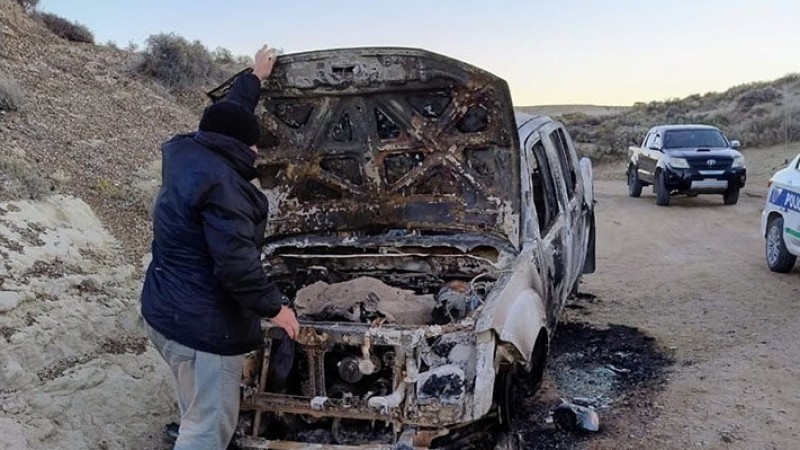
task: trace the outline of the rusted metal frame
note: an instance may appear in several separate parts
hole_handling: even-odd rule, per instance
[[[307,348],[307,353],[309,365],[310,379],[309,385],[314,389],[313,396],[326,396],[325,370],[324,357],[327,349],[322,348],[312,348]]]
[[[359,136],[376,134],[372,128],[374,124],[374,119],[364,122],[352,119],[357,118],[352,108],[363,110],[367,109],[367,104],[363,99],[353,98],[354,103],[342,101],[342,97],[321,119],[322,125],[327,123],[328,127],[317,126],[317,132],[311,141],[309,147],[315,157],[313,167],[313,172],[304,174],[307,176],[312,175],[318,180],[356,195],[369,196],[370,183],[366,183],[362,186],[355,185],[344,180],[340,180],[321,169],[320,163],[324,157],[350,156],[357,160],[362,169],[366,163],[363,150],[363,144],[356,139]],[[340,117],[345,111],[349,111],[350,121],[354,138],[351,142],[340,143],[332,140],[328,135],[331,125],[335,125],[336,121],[328,121],[328,117]]]
[[[497,135],[502,132],[498,122],[489,125],[496,129],[466,135],[455,129],[457,125],[457,119],[464,113],[459,106],[460,102],[470,103],[472,96],[477,98],[478,94],[469,95],[460,89],[453,89],[454,96],[443,115],[434,119],[414,115],[410,122],[403,121],[407,131],[420,143],[425,153],[437,156],[433,158],[427,157],[423,163],[399,179],[391,189],[392,194],[397,194],[401,190],[413,185],[435,165],[448,166],[447,162],[454,162],[447,157],[452,154],[454,148],[458,151],[478,143],[485,143],[487,134],[492,135]],[[476,177],[466,178],[476,189],[485,190],[486,186],[479,182]],[[459,163],[455,169],[461,172],[469,170]],[[396,115],[401,116],[400,112],[391,105],[388,105]],[[498,135],[496,145],[501,140]],[[480,87],[485,90],[485,85]]]
[[[354,405],[336,405],[330,400],[316,409],[311,407],[312,397],[291,396],[287,395],[270,393],[260,393],[253,396],[246,401],[242,403],[241,410],[269,411],[279,413],[302,414],[317,418],[332,417],[361,420],[381,420],[389,422],[400,422],[402,411],[398,408],[389,411],[385,414],[378,410],[368,407],[366,403]]]
[[[393,372],[394,378],[392,387],[393,391],[404,381],[407,375],[405,369],[406,365],[405,364],[406,352],[407,350],[400,346],[394,346],[395,359],[394,363]]]
[[[295,178],[302,179],[313,179],[329,186],[341,189],[355,195],[364,196],[370,195],[363,186],[359,186],[349,182],[345,179],[341,179],[331,175],[326,171],[321,169],[321,164],[322,158],[317,157],[315,160],[315,164],[309,166],[313,170],[308,170],[301,175],[295,172],[293,172]],[[323,155],[326,156],[333,156],[331,155]]]
[[[241,404],[241,411],[268,411],[276,413],[299,414],[317,418],[323,418],[327,417],[370,421],[377,420],[392,423],[398,426],[409,425],[432,427],[441,427],[457,423],[464,416],[462,411],[458,409],[458,405],[430,405],[419,409],[406,407],[405,412],[402,407],[392,408],[387,411],[371,408],[364,401],[360,404],[337,404],[330,399],[323,405],[312,408],[311,403],[314,397],[297,396],[269,393],[260,393],[251,397]],[[414,389],[412,384],[408,389]]]
[[[274,441],[263,439],[253,439],[241,438],[236,441],[239,448],[253,450],[330,450],[334,449],[341,450],[391,450],[393,446],[382,443],[368,443],[357,445],[343,445],[315,444],[299,442],[281,441]]]
[[[382,106],[384,110],[389,110],[393,118],[402,125],[406,126],[406,133],[413,136],[422,143],[429,153],[435,150],[442,151],[447,144],[442,144],[441,134],[446,133],[450,134],[457,139],[448,139],[444,141],[452,141],[457,144],[470,145],[478,141],[484,143],[486,134],[495,135],[498,145],[502,145],[504,129],[500,126],[503,121],[490,121],[489,130],[477,133],[465,135],[454,130],[456,120],[463,112],[457,106],[460,102],[471,103],[486,87],[482,84],[477,91],[468,95],[456,95],[447,110],[448,117],[436,121],[428,120],[423,123],[435,133],[437,139],[426,139],[425,136],[432,133],[422,131],[410,123],[401,119],[405,110],[400,110],[388,103],[375,102],[378,106]],[[324,139],[326,144],[331,144],[325,139],[327,130],[319,126],[319,131],[308,144],[308,148],[320,148]],[[326,150],[330,155],[345,154],[348,149],[346,145],[341,148],[337,145],[326,145]],[[278,148],[268,151],[269,158],[262,158],[266,162],[282,159],[283,153]],[[316,125],[326,122],[332,112],[312,119],[318,124],[310,123],[305,125],[312,128]],[[289,131],[288,127],[275,117],[269,117],[269,122]],[[359,129],[377,140],[374,130],[366,130],[362,124],[358,124]],[[490,106],[481,105],[488,110],[495,109]],[[369,123],[374,125],[374,118],[370,117]],[[439,122],[446,123],[445,127],[440,127]],[[345,108],[337,108],[338,112]],[[349,189],[354,187],[346,185]],[[468,100],[462,100],[462,96]],[[362,102],[365,106],[368,102]],[[291,134],[298,134],[290,131]],[[453,91],[458,94],[458,90]],[[309,122],[313,122],[310,117]]]
[[[356,248],[385,247],[403,247],[412,246],[420,248],[428,248],[442,246],[450,247],[458,249],[465,253],[471,252],[474,248],[485,246],[493,247],[502,252],[516,252],[506,240],[499,240],[490,236],[467,234],[436,236],[427,241],[417,236],[408,236],[388,239],[384,236],[365,236],[356,238],[346,246]],[[311,247],[337,247],[342,245],[341,238],[325,236],[304,236],[299,238],[289,237],[281,237],[275,240],[270,240],[265,247],[265,251],[271,258],[281,256],[283,253],[275,253],[279,249],[284,248],[303,249]]]
[[[356,346],[363,345],[366,335],[369,333],[372,345],[389,346],[402,346],[408,348],[418,345],[424,334],[424,328],[410,326],[384,325],[380,329],[374,328],[367,324],[327,322],[309,322],[301,321],[301,329],[296,340],[298,344],[305,346],[321,346],[320,341]],[[441,330],[450,329],[441,326]]]
[[[298,129],[293,128],[282,121],[266,107],[268,103],[276,103],[284,100],[284,97],[274,98],[264,98],[259,104],[257,111],[262,123],[279,141],[278,147],[260,148],[256,164],[285,163],[297,164],[303,153],[296,150],[311,148],[317,138],[317,134],[311,135],[300,132],[303,128],[316,128],[318,133],[323,133],[323,129],[320,125],[326,123],[330,114],[331,98],[316,96],[304,97],[308,103],[313,104],[313,110],[307,122]],[[285,100],[297,101],[296,98],[286,97]]]
[[[265,393],[269,370],[270,357],[271,353],[272,339],[266,338],[265,343],[262,360],[262,368],[258,388],[256,394]],[[258,437],[258,433],[260,428],[262,411],[258,409],[255,413],[252,433],[253,437]]]
[[[377,272],[398,271],[403,270],[404,265],[411,264],[424,265],[430,272],[445,275],[457,268],[456,272],[469,274],[474,273],[482,273],[493,269],[492,262],[481,257],[469,255],[445,255],[435,256],[418,254],[390,255],[357,255],[346,257],[327,258],[319,255],[296,255],[286,254],[279,257],[289,260],[301,261],[307,265],[317,265],[321,261],[330,262],[332,271],[344,270],[351,272],[356,271]]]

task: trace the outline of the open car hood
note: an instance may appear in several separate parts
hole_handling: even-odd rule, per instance
[[[520,199],[519,192],[520,150],[507,82],[491,74],[461,62],[421,50],[393,48],[358,48],[320,51],[280,56],[271,77],[262,84],[262,99],[256,111],[262,126],[258,165],[261,185],[271,202],[268,235],[273,237],[341,232],[378,233],[394,229],[488,233],[518,245]],[[230,80],[208,94],[215,101],[223,99],[232,84]]]

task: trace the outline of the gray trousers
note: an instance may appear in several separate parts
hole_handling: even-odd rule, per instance
[[[174,446],[174,450],[225,450],[229,445],[238,421],[240,388],[243,366],[243,355],[225,356],[197,351],[168,339],[145,323],[145,327],[149,336],[155,347],[170,367],[175,379],[180,418],[179,436]]]

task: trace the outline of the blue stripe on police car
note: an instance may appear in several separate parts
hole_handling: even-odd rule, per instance
[[[800,194],[781,188],[775,188],[770,195],[770,203],[780,207],[788,209],[793,211],[800,212]]]

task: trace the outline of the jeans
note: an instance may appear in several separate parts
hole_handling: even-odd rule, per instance
[[[237,425],[239,410],[240,388],[243,366],[243,355],[229,356],[218,355],[195,350],[168,339],[145,323],[145,327],[149,336],[155,347],[170,367],[175,379],[180,417],[179,435],[174,447],[175,450],[224,450],[228,447]]]

